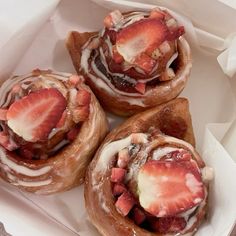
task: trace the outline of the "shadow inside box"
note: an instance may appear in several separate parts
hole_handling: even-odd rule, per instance
[[[93,30],[98,29],[102,27],[102,23],[104,18],[108,12],[109,11],[88,0],[62,0],[58,8],[58,13],[62,19],[68,23],[72,26],[83,25],[81,26],[86,26],[86,28]]]
[[[11,235],[7,233],[4,227],[3,223],[0,222],[0,236],[11,236]]]

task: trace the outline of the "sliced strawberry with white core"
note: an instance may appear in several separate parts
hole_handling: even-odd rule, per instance
[[[139,93],[144,94],[146,89],[146,84],[144,83],[138,82],[135,86],[135,88]]]
[[[199,204],[203,200],[205,195],[203,183],[202,184],[200,173],[197,171],[192,172],[191,169],[187,168],[183,164],[173,161],[149,161],[141,168],[138,174],[138,182],[139,198],[140,204],[146,211],[155,216],[158,217],[172,216],[178,214],[187,210]]]
[[[27,141],[34,142],[47,139],[48,136],[51,131],[56,125],[60,119],[64,110],[65,110],[67,104],[66,100],[62,94],[58,90],[54,88],[47,89],[43,89],[33,92],[19,100],[15,101],[9,108],[7,112],[7,122],[9,127],[18,135]]]
[[[145,52],[151,48],[157,48],[165,39],[168,33],[168,29],[164,23],[158,19],[145,19],[136,22],[126,27],[120,31],[117,35],[117,42],[116,40],[117,51],[123,56],[126,61],[130,63],[134,63],[136,58],[141,54]]]

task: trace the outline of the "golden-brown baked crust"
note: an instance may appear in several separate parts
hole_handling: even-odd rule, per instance
[[[181,137],[178,137],[194,145],[195,144],[190,114],[189,115],[188,103],[187,99],[182,98],[178,98],[158,107],[145,111],[130,118],[118,127],[111,131],[111,132],[106,138],[98,150],[87,171],[85,183],[85,202],[87,211],[91,221],[103,236],[108,236],[112,235],[117,236],[124,235],[131,236],[135,235],[144,236],[155,236],[163,234],[154,233],[146,230],[136,225],[130,218],[122,216],[116,209],[115,204],[115,200],[112,194],[112,189],[110,180],[111,170],[115,157],[110,158],[109,164],[101,172],[97,170],[98,163],[101,157],[101,154],[105,146],[114,141],[122,139],[133,133],[143,133],[150,131],[150,128],[163,129],[163,121],[166,121],[166,116],[167,118],[169,127],[173,127],[170,130],[166,129],[165,134],[169,135],[173,135],[173,129],[175,134],[179,132]],[[188,235],[194,234],[195,230],[204,218],[206,209],[206,204],[195,214],[197,221],[184,233],[191,232]],[[198,155],[196,155],[196,160],[199,166],[203,167],[204,163]],[[183,132],[182,126],[185,122],[186,126]],[[179,120],[183,120],[179,123],[174,121]]]
[[[73,64],[77,72],[84,75],[86,79],[86,83],[90,86],[104,108],[118,115],[125,116],[130,116],[134,114],[138,113],[147,109],[154,106],[159,105],[177,97],[181,92],[184,88],[188,78],[189,77],[192,64],[191,63],[191,54],[189,46],[186,40],[182,36],[177,40],[179,57],[178,62],[179,65],[175,77],[171,80],[163,82],[149,90],[143,95],[130,97],[125,95],[118,94],[111,89],[107,84],[108,89],[101,88],[89,77],[87,73],[81,69],[81,55],[83,47],[88,40],[94,36],[98,34],[95,32],[87,33],[89,32],[81,33],[73,31],[69,33],[66,43],[67,47],[72,59]],[[141,99],[139,103],[133,104],[128,99]]]
[[[0,152],[0,176],[6,181],[18,187],[23,190],[40,194],[49,194],[62,191],[65,191],[83,183],[86,170],[98,146],[108,132],[108,125],[106,116],[99,103],[89,87],[82,83],[78,84],[80,88],[90,92],[91,94],[90,111],[89,116],[86,121],[83,122],[79,133],[75,140],[66,146],[55,155],[45,160],[29,160],[10,155],[3,156],[3,152],[8,152],[1,147]],[[39,71],[38,69],[37,73],[41,74],[47,74],[47,76],[52,76],[50,71]]]

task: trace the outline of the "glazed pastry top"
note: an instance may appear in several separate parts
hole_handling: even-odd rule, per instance
[[[147,89],[169,80],[175,77],[175,71],[178,66],[178,50],[177,41],[184,33],[184,27],[178,25],[177,21],[166,11],[157,8],[149,12],[133,12],[121,14],[117,9],[104,18],[104,28],[95,36],[91,38],[83,48],[81,60],[81,68],[91,77],[96,76],[104,80],[114,90],[121,94],[129,93],[135,95],[140,94],[144,94]]]
[[[0,135],[0,144],[7,150],[21,158],[30,159],[46,159],[58,153],[62,148],[70,143],[74,140],[78,133],[82,124],[89,116],[90,92],[81,86],[84,78],[77,76],[72,76],[71,74],[55,73],[48,71],[44,71],[34,70],[31,75],[24,76],[20,76],[10,79],[3,83],[0,89],[0,124],[1,128]]]
[[[148,231],[165,234],[182,234],[194,231],[192,228],[198,221],[198,212],[202,211],[206,204],[208,183],[212,178],[212,169],[206,166],[191,144],[176,138],[164,135],[159,132],[152,133],[134,133],[122,139],[114,141],[105,145],[101,151],[100,156],[93,171],[94,179],[97,174],[106,172],[108,168],[111,168],[110,177],[112,192],[116,209],[124,217],[128,216],[137,225]],[[109,213],[109,209],[103,199],[100,195],[100,204],[105,211]],[[93,187],[98,191],[100,185],[92,182]]]

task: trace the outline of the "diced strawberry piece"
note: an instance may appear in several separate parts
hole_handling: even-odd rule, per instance
[[[147,84],[143,83],[138,82],[135,86],[135,88],[139,93],[144,94],[146,89],[146,85]]]
[[[192,156],[190,152],[184,149],[178,149],[180,150],[173,151],[167,154],[164,158],[165,159],[167,159],[172,158],[173,160],[181,162],[182,161],[190,161],[192,158]]]
[[[187,223],[185,219],[182,217],[174,217],[170,227],[169,229],[169,233],[170,232],[176,233],[179,232],[185,228]]]
[[[108,14],[104,19],[104,25],[106,28],[110,28],[114,26],[118,23],[123,19],[123,16],[119,10],[115,10]]]
[[[71,141],[75,140],[79,133],[80,129],[80,127],[75,127],[71,129],[67,134],[68,135],[66,135],[68,140]]]
[[[56,123],[56,128],[60,128],[64,126],[66,120],[67,114],[67,110],[63,110],[65,111],[63,112],[61,117],[57,124]]]
[[[122,63],[124,60],[124,59],[119,53],[117,50],[116,46],[113,46],[112,49],[113,57],[112,57],[114,61],[118,64]]]
[[[133,210],[132,219],[133,217],[134,222],[138,225],[142,224],[145,220],[146,219],[146,215],[145,215],[144,211],[137,207],[136,206]]]
[[[124,179],[126,174],[126,170],[121,168],[112,168],[111,178],[111,182],[118,183],[122,182]]]
[[[129,153],[128,148],[126,148],[122,149],[120,152],[119,150],[117,163],[118,167],[123,168],[124,168],[128,165],[130,157]]]
[[[139,198],[141,206],[148,212],[153,215],[158,217],[162,217],[175,215],[185,211],[199,204],[203,200],[205,196],[204,187],[202,182],[200,173],[189,168],[188,167],[187,162],[163,161],[148,161],[140,170],[138,176],[138,180]]]
[[[119,196],[126,191],[127,191],[126,187],[122,184],[116,183],[115,185],[114,183],[113,190],[113,195],[115,196]]]
[[[66,100],[62,94],[58,90],[54,88],[47,89],[41,89],[35,92],[33,92],[19,100],[15,101],[9,108],[7,112],[7,117],[8,125],[16,134],[20,136],[27,141],[34,142],[47,139],[48,136],[51,131],[56,125],[60,119],[64,110],[65,110],[67,104]]]
[[[124,192],[118,199],[115,204],[116,207],[118,211],[119,212],[124,216],[128,215],[128,214],[132,208],[135,204],[135,201],[132,195],[128,192]]]
[[[77,105],[81,106],[88,105],[90,103],[91,99],[91,93],[90,93],[86,90],[79,90],[77,93],[76,97],[76,101]]]
[[[31,150],[25,147],[21,147],[20,149],[20,153],[19,153],[21,157],[26,158],[24,159],[29,159],[29,160],[33,159],[34,154],[33,151],[34,150]]]
[[[115,44],[117,35],[117,32],[115,30],[111,30],[105,29],[104,37],[107,38],[105,37],[109,37],[112,44]]]
[[[159,20],[153,19],[148,18],[135,22],[124,28],[117,34],[117,39],[116,44],[118,52],[124,57],[125,61],[139,65],[140,64],[136,64],[141,60],[136,59],[140,54],[144,53],[151,48],[155,49],[164,41],[168,33],[168,29],[166,25]],[[144,69],[148,66],[143,66]],[[149,64],[151,64],[149,58]]]
[[[81,76],[76,75],[72,75],[69,77],[69,81],[71,85],[75,86],[82,81],[83,81],[83,77]]]
[[[6,132],[2,131],[0,133],[0,145],[1,145],[6,149],[10,151],[12,151],[18,148],[18,146],[9,136]]]
[[[164,20],[165,18],[165,13],[159,9],[157,8],[153,9],[150,13],[149,18],[159,19],[160,20]]]
[[[0,120],[6,121],[4,120],[8,119],[6,117],[7,113],[7,109],[1,108],[0,109]]]
[[[73,110],[73,119],[75,123],[81,122],[86,120],[89,116],[89,106],[85,105],[86,106],[81,106],[76,108],[76,109]]]
[[[169,33],[166,39],[169,41],[174,40],[178,38],[185,33],[185,31],[184,26],[181,26],[173,30],[169,31]]]
[[[144,72],[148,74],[151,73],[156,63],[156,61],[146,54],[142,53],[136,57],[134,61],[134,64],[141,68]]]
[[[171,233],[178,233],[186,227],[186,222],[184,218],[180,217],[165,217],[161,218],[157,218],[151,222],[151,228],[156,232],[164,234]]]
[[[113,25],[112,17],[110,14],[105,17],[103,22],[105,27],[107,28],[111,28]]]

